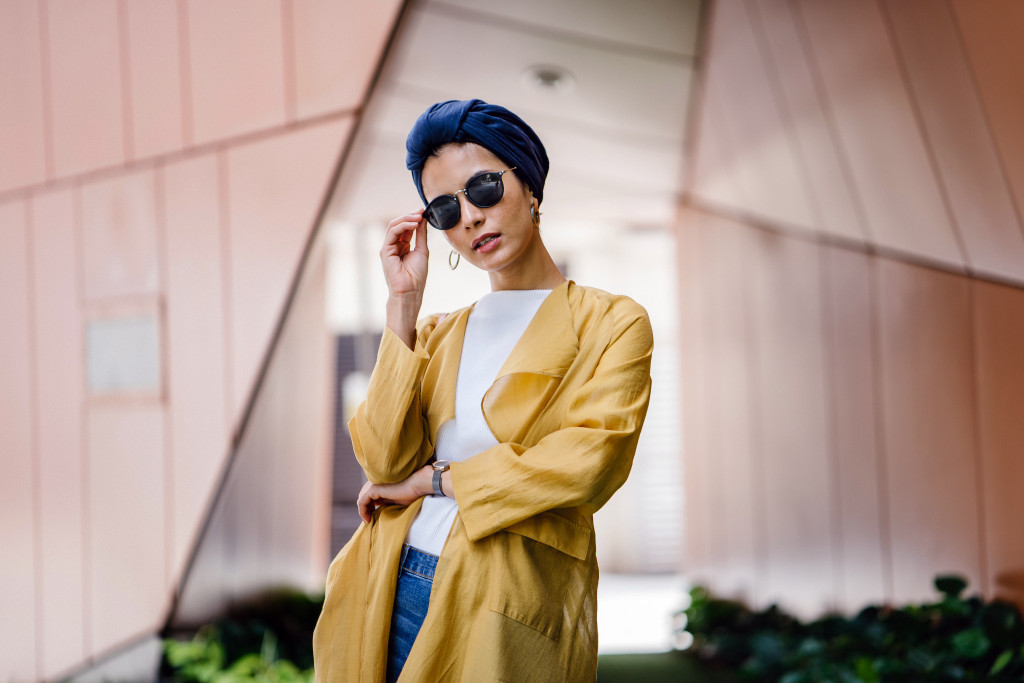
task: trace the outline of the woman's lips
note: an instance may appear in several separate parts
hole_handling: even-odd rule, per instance
[[[483,236],[474,243],[473,249],[481,253],[486,253],[496,248],[501,238],[499,234],[495,233],[491,233]]]

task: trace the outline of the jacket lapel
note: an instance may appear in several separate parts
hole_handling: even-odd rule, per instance
[[[499,442],[522,443],[545,407],[550,401],[579,351],[579,341],[575,330],[569,299],[569,289],[574,284],[568,281],[552,291],[542,304],[500,370],[496,379],[485,394],[482,404],[485,421]]]
[[[523,372],[540,373],[562,377],[579,350],[579,342],[573,323],[572,313],[569,303],[569,286],[575,283],[567,281],[554,289],[545,299],[499,371],[496,377]]]

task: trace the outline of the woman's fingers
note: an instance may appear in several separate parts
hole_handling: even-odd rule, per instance
[[[374,502],[375,485],[367,481],[363,486],[357,499],[357,510],[360,516],[363,521],[369,523],[372,517],[372,513],[376,506]]]
[[[404,255],[409,251],[412,235],[415,234],[419,221],[403,221],[390,225],[387,231],[382,251],[382,255],[390,255],[396,249]]]
[[[416,237],[416,244],[415,251],[422,253],[424,257],[428,256],[427,237],[427,222],[425,219],[421,219],[418,223],[415,231]]]
[[[379,506],[395,504],[393,500],[383,495],[383,487],[379,485],[368,482],[363,486],[357,499],[357,510],[362,520],[368,523],[371,521],[373,511]]]
[[[422,217],[422,209],[399,217],[391,221],[388,225],[387,235],[385,244],[400,241],[407,243],[411,242],[413,233],[421,226],[425,226],[425,221]]]

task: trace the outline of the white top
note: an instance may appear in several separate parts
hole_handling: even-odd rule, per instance
[[[499,371],[542,303],[552,290],[540,290],[502,290],[488,293],[475,304],[468,318],[456,384],[455,417],[440,426],[437,439],[436,454],[438,460],[463,461],[499,443],[484,420],[482,408],[483,396],[496,378]],[[439,556],[458,511],[456,499],[442,496],[426,496],[405,542],[422,551]]]

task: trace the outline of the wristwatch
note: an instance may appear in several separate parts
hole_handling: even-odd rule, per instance
[[[441,477],[443,472],[450,470],[450,462],[446,460],[439,460],[432,463],[433,473],[433,491],[435,496],[445,496],[442,487]]]

